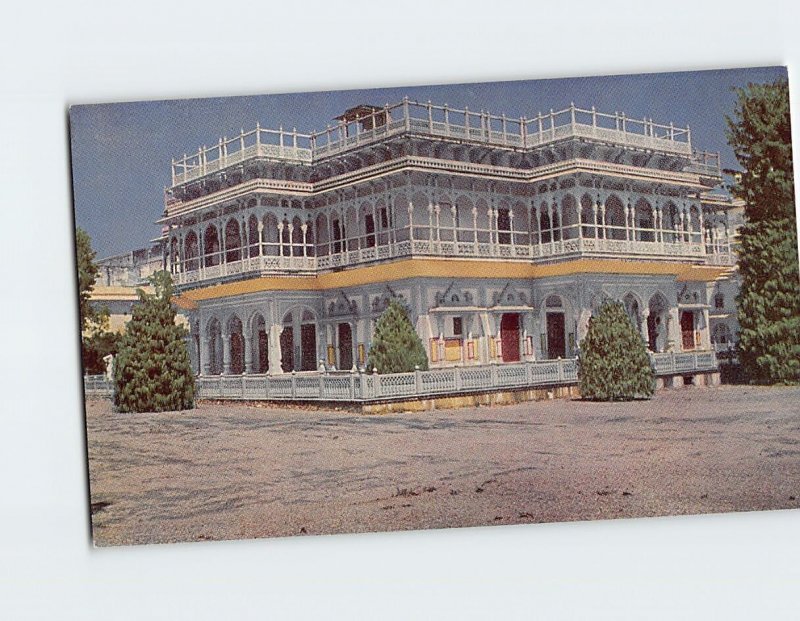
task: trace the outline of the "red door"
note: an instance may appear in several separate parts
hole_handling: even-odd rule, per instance
[[[520,345],[519,318],[519,314],[503,314],[501,321],[501,334],[502,356],[504,362],[515,362],[520,360]]]
[[[694,329],[694,311],[681,311],[680,321],[682,336],[682,348],[685,350],[691,350],[695,348]]]

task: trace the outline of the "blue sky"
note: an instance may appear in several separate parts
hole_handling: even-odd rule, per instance
[[[572,102],[585,109],[594,106],[601,112],[623,112],[631,118],[651,118],[658,123],[691,126],[693,147],[721,153],[723,167],[736,167],[734,156],[725,139],[725,114],[731,114],[735,100],[733,87],[787,77],[784,67],[742,69],[522,81],[290,94],[86,105],[70,107],[70,125],[73,183],[76,224],[87,231],[100,258],[142,247],[160,232],[154,222],[163,212],[163,188],[170,183],[170,159],[195,151],[202,145],[212,145],[223,135],[230,137],[254,127],[257,121],[266,128],[295,128],[302,132],[318,131],[348,107],[361,103],[381,105],[409,98],[479,111],[484,110],[516,118],[567,107]]]

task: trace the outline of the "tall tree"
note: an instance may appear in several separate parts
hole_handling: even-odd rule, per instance
[[[89,323],[96,320],[97,314],[91,305],[90,299],[99,271],[95,261],[96,254],[91,245],[91,240],[87,232],[78,226],[76,230],[76,254],[78,274],[79,305],[81,328],[82,334],[87,328]]]
[[[375,334],[369,352],[367,365],[369,369],[376,369],[380,374],[391,373],[412,372],[417,366],[421,370],[428,370],[428,360],[424,346],[413,326],[404,307],[397,300],[392,299],[386,309],[376,321]]]
[[[582,397],[604,401],[630,400],[639,397],[651,397],[655,389],[655,374],[650,361],[643,338],[626,313],[622,303],[609,301],[603,304],[596,315],[591,318],[587,335],[581,342],[578,359],[578,378]]]
[[[114,364],[115,404],[121,412],[156,412],[189,409],[194,405],[194,379],[185,340],[186,330],[175,323],[175,312],[172,302],[173,283],[168,272],[160,270],[149,279],[155,291],[152,295],[138,289],[140,302],[134,308]]]
[[[728,139],[743,170],[741,178],[733,188],[734,193],[745,201],[746,224],[740,229],[740,248],[738,262],[741,279],[741,290],[738,298],[739,342],[739,356],[744,374],[754,383],[794,383],[800,381],[800,277],[798,259],[788,85],[785,79],[768,84],[750,84],[745,88],[737,90],[738,99],[732,117],[725,117],[728,124]]]

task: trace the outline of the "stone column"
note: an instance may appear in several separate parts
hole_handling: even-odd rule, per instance
[[[253,371],[252,348],[252,341],[253,335],[251,330],[246,325],[243,328],[244,352],[244,372],[250,375]]]
[[[679,318],[679,311],[677,306],[669,309],[667,320],[668,324],[667,329],[667,341],[665,345],[665,351],[671,351],[680,352],[682,348],[681,332]]]
[[[276,324],[272,324],[269,331],[268,348],[269,370],[269,374],[282,374],[282,357],[280,343],[280,335],[282,331],[282,326]]]
[[[223,346],[223,374],[228,375],[231,373],[230,358],[231,360],[231,338],[229,334],[222,334]]]
[[[649,308],[645,308],[642,310],[641,325],[641,333],[647,348],[649,341],[648,320],[650,312]]]
[[[210,348],[211,341],[206,334],[201,334],[200,341],[200,347],[199,368],[202,374],[206,375],[210,374],[211,366],[211,361],[213,353]]]

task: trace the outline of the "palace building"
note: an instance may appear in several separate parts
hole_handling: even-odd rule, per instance
[[[190,351],[200,376],[258,374],[361,368],[365,365],[376,321],[392,297],[403,302],[425,346],[432,368],[574,358],[593,311],[606,299],[620,300],[652,352],[710,351],[711,321],[720,280],[729,276],[734,263],[729,237],[729,201],[715,190],[721,180],[719,156],[694,149],[689,128],[574,107],[530,118],[511,118],[407,100],[382,107],[363,105],[347,110],[322,132],[309,134],[260,127],[173,161],[163,218],[165,258],[190,325]]]

